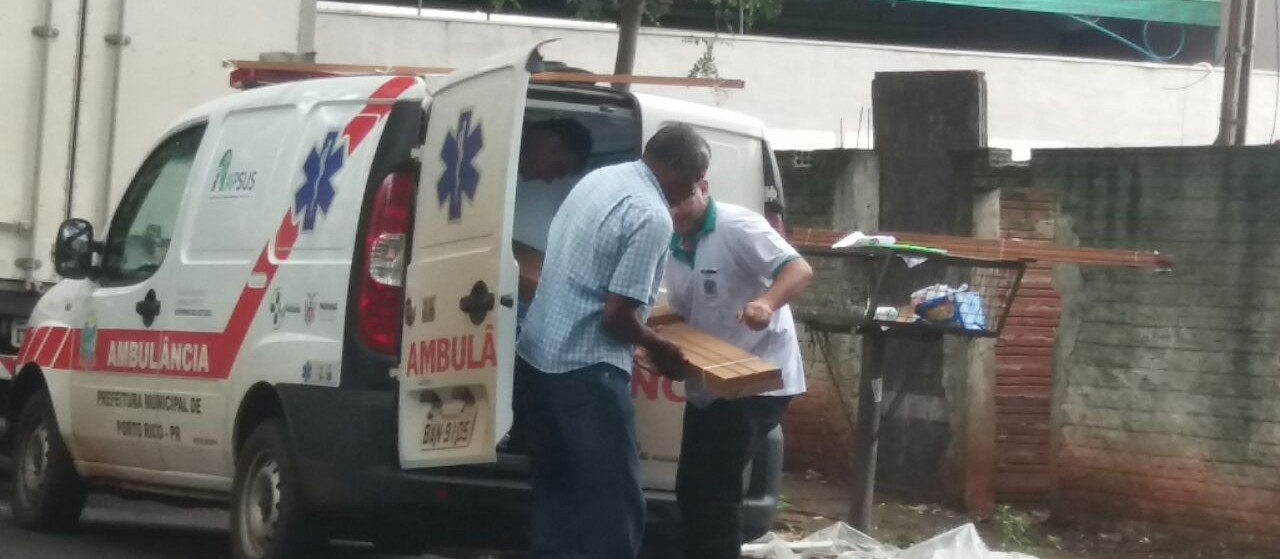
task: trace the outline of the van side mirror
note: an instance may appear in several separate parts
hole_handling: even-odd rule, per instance
[[[73,218],[65,221],[60,225],[54,247],[54,261],[57,274],[63,278],[72,279],[83,279],[93,275],[93,256],[97,246],[94,240],[94,233],[92,224],[85,219]]]

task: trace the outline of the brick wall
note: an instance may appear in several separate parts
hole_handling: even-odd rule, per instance
[[[1177,258],[1177,270],[1169,274],[1061,267],[1057,280],[1062,291],[1063,319],[1056,346],[1054,401],[1054,515],[1069,518],[1117,518],[1154,522],[1212,534],[1249,539],[1280,550],[1280,292],[1280,149],[1258,147],[1127,150],[1056,150],[1036,153],[1032,166],[1036,184],[1055,187],[1061,200],[1056,230],[1060,241],[1084,246],[1153,248]]]
[[[1061,312],[1061,302],[1053,284],[1053,265],[1038,263],[1029,266],[996,349],[997,470],[995,484],[997,499],[1006,502],[1042,502],[1047,499],[1051,487],[1050,466],[1050,420],[1052,385],[1052,352]],[[1055,196],[1052,190],[1044,188],[1006,188],[1001,191],[1001,237],[1052,242],[1055,238]]]

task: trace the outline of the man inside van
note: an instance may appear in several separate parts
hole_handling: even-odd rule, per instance
[[[687,379],[682,445],[677,477],[677,499],[683,521],[683,548],[685,559],[738,559],[742,534],[740,507],[743,499],[743,473],[746,465],[778,423],[791,399],[805,391],[803,364],[789,303],[804,291],[812,278],[812,268],[761,216],[745,208],[711,199],[706,181],[700,181],[693,195],[671,210],[674,227],[666,273],[669,305],[688,324],[782,368],[783,387],[759,396],[730,400],[718,399],[706,391],[699,378]]]
[[[534,122],[526,126],[522,138],[519,165],[519,176],[521,181],[516,190],[516,211],[513,227],[513,239],[540,251],[546,251],[548,227],[556,212],[576,183],[588,164],[593,148],[593,140],[589,129],[578,121],[570,118],[558,117]]]
[[[645,319],[658,293],[673,229],[669,209],[689,197],[709,166],[711,152],[706,141],[689,125],[671,124],[658,131],[646,144],[641,160],[602,168],[589,173],[571,192],[552,222],[542,274],[519,339],[516,375],[521,376],[530,432],[530,467],[533,492],[532,549],[536,558],[622,559],[635,557],[641,545],[645,516],[630,386],[633,348],[643,347],[663,374],[679,375],[683,358],[680,348],[646,326]]]

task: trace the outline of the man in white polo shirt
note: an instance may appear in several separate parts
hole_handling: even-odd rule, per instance
[[[738,559],[742,536],[740,507],[743,495],[743,470],[768,435],[778,424],[791,398],[805,391],[803,364],[789,303],[804,291],[812,278],[812,268],[759,214],[741,207],[711,200],[706,180],[699,182],[692,196],[671,210],[674,230],[666,272],[669,306],[689,324],[781,367],[784,387],[764,395],[732,400],[717,399],[704,389],[699,378],[687,378],[683,439],[677,481],[677,496],[684,524],[682,548],[686,559]]]

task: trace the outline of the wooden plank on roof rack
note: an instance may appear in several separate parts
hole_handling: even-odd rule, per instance
[[[273,62],[267,61],[231,60],[224,62],[224,66],[253,70],[289,72],[314,72],[338,74],[380,74],[403,75],[444,75],[452,72],[454,68],[440,67],[398,66],[386,66],[316,63]]]
[[[741,80],[729,79],[674,77],[635,75],[605,75],[569,72],[541,72],[533,75],[533,80],[541,82],[616,83],[692,87],[713,87],[731,89],[741,89],[745,87],[745,82]]]
[[[1172,257],[1157,252],[1079,247],[1063,247],[1050,242],[1009,239],[993,239],[913,233],[878,233],[894,236],[899,242],[946,250],[951,255],[978,258],[1004,260],[1010,259],[1072,264],[1094,267],[1172,270],[1175,263]],[[789,232],[790,240],[797,249],[826,249],[849,233],[819,229],[796,228]]]
[[[350,75],[385,74],[394,75],[445,75],[451,73],[455,68],[441,67],[354,65],[350,64],[303,63],[232,60],[224,62],[224,66],[250,70],[284,72],[345,74]],[[543,83],[551,82],[570,83],[600,83],[673,86],[684,87],[707,87],[729,89],[741,89],[745,87],[744,80],[641,75],[608,75],[572,72],[538,72],[531,77],[533,81]]]

